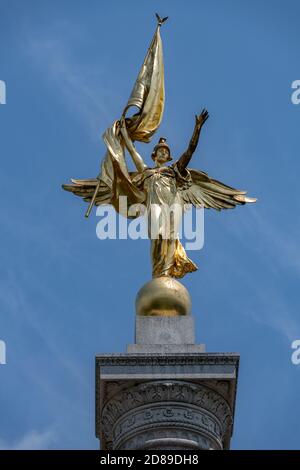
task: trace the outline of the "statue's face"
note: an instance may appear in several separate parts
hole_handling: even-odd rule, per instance
[[[157,149],[155,155],[155,159],[156,163],[161,164],[163,164],[167,162],[169,158],[170,154],[168,149],[163,147],[161,147]]]

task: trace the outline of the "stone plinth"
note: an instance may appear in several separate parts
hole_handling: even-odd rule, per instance
[[[127,353],[168,353],[170,352],[185,353],[205,352],[205,344],[195,345],[195,333],[194,318],[190,315],[186,316],[168,317],[148,316],[137,316],[135,330],[135,344],[131,344],[127,346]]]

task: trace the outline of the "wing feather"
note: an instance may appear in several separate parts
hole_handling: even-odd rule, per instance
[[[191,176],[192,184],[187,188],[181,190],[181,196],[184,202],[193,204],[196,207],[212,208],[218,210],[235,208],[238,205],[243,205],[246,203],[256,202],[256,198],[250,198],[245,196],[247,192],[229,186],[221,182],[210,177],[205,173],[201,171],[192,169],[188,169]]]
[[[62,185],[62,188],[67,191],[72,192],[74,195],[82,197],[85,202],[90,202],[94,194],[96,187],[98,183],[98,179],[71,179],[72,184],[66,184]],[[111,190],[102,180],[95,201],[95,205],[105,204],[109,204],[111,200]]]

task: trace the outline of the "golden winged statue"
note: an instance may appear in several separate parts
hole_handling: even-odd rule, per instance
[[[187,255],[179,239],[177,223],[171,224],[168,237],[163,235],[164,227],[163,209],[165,205],[171,206],[176,204],[183,208],[185,204],[191,204],[196,207],[212,208],[217,210],[228,209],[251,202],[256,202],[255,198],[246,197],[246,191],[238,190],[212,178],[202,171],[187,167],[197,147],[201,130],[209,115],[205,109],[195,117],[194,131],[186,151],[170,166],[166,165],[172,158],[170,149],[165,138],[160,138],[151,155],[154,163],[153,168],[147,165],[134,146],[134,141],[149,142],[159,126],[163,115],[165,94],[164,89],[164,68],[160,28],[167,18],[162,19],[157,15],[157,27],[127,104],[120,119],[116,120],[111,127],[106,130],[103,137],[107,150],[102,162],[100,174],[95,179],[71,179],[72,184],[63,185],[63,189],[83,198],[89,205],[86,216],[88,216],[93,205],[110,204],[120,213],[119,196],[126,196],[128,205],[144,204],[151,215],[151,220],[157,227],[154,238],[150,236],[151,242],[152,274],[154,278],[164,276],[180,278],[189,272],[195,271],[197,267]],[[136,168],[133,173],[128,170],[125,158],[126,148],[132,158]],[[138,112],[131,117],[126,117],[127,112],[133,106],[138,107]]]

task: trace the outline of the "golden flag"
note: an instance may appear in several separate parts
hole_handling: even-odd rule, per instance
[[[161,123],[164,107],[165,96],[164,83],[164,70],[162,44],[160,33],[160,28],[161,22],[157,27],[136,81],[127,104],[124,110],[123,115],[125,116],[129,108],[134,106],[139,109],[138,113],[131,117],[126,119],[126,126],[130,136],[133,141],[149,142],[151,138]]]

